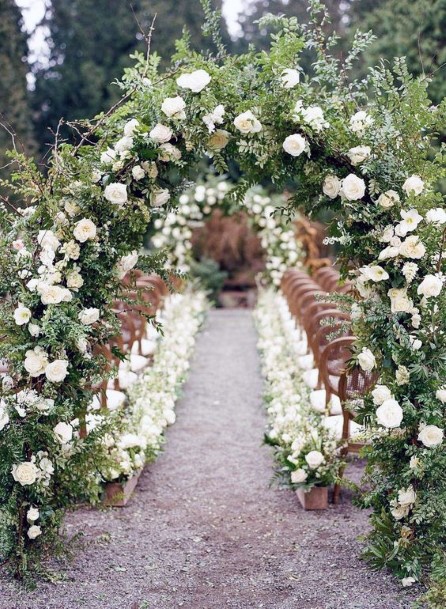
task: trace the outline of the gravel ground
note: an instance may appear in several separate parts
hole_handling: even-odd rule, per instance
[[[270,449],[261,445],[265,421],[261,406],[262,385],[256,348],[256,337],[250,312],[246,310],[214,310],[198,342],[190,377],[177,409],[178,421],[169,431],[166,452],[145,471],[133,499],[126,508],[102,511],[82,509],[66,518],[69,535],[83,530],[85,545],[71,564],[59,565],[60,577],[57,583],[44,583],[31,593],[24,592],[5,579],[0,580],[0,609],[225,609],[409,609],[413,593],[403,591],[389,575],[371,572],[357,557],[361,546],[356,539],[367,528],[367,515],[353,507],[346,495],[340,505],[322,513],[303,512],[293,492],[271,488],[272,460]]]

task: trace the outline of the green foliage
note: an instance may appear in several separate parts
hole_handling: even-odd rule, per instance
[[[151,51],[166,60],[174,53],[176,40],[180,37],[183,29],[187,30],[190,47],[197,51],[207,48],[209,44],[201,31],[202,12],[200,0],[137,0],[131,3],[120,0],[54,0],[44,21],[49,33],[50,55],[48,63],[34,66],[36,85],[33,100],[36,116],[35,127],[42,154],[46,153],[53,140],[60,120],[73,121],[96,116],[118,101],[121,93],[115,83],[125,69],[132,65],[130,55],[136,51],[145,52],[149,39]],[[61,127],[59,137],[72,138],[77,134],[66,127]]]
[[[395,57],[405,56],[410,73],[417,75],[424,75],[433,81],[429,84],[429,94],[434,103],[440,103],[446,94],[445,80],[443,75],[446,52],[444,42],[444,33],[446,26],[446,0],[384,0],[367,2],[361,1],[352,2],[350,11],[353,28],[359,27],[363,32],[372,29],[377,38],[363,58],[362,69],[374,66],[383,59],[390,63]]]
[[[208,294],[210,300],[215,303],[218,301],[218,296],[222,289],[225,281],[228,275],[228,272],[220,270],[219,264],[213,260],[208,258],[204,258],[199,261],[192,260],[190,264],[191,267],[190,272],[191,277],[197,279],[202,287]]]
[[[26,81],[27,66],[26,59],[28,51],[26,35],[23,31],[23,22],[20,10],[13,0],[0,0],[0,178],[4,178],[12,172],[12,167],[1,169],[12,161],[4,154],[14,146],[21,152],[32,152],[33,148],[31,117]]]

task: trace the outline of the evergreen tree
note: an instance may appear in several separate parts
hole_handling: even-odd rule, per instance
[[[20,151],[30,152],[32,148],[32,136],[31,119],[26,79],[27,69],[26,59],[28,50],[27,43],[27,37],[23,30],[23,26],[21,12],[13,0],[0,0],[0,122],[17,135],[17,146]],[[0,127],[0,168],[10,161],[5,157],[5,152],[12,147],[12,137],[4,127]],[[0,177],[6,177],[8,170],[0,170]]]
[[[260,29],[257,22],[260,18],[269,13],[276,15],[284,14],[287,17],[296,17],[300,23],[308,23],[308,0],[256,0],[247,6],[245,13],[239,16],[239,22],[242,29],[243,35],[236,45],[239,48],[244,48],[250,43],[254,44],[256,48],[265,49],[269,44],[269,40],[268,33]],[[343,4],[337,0],[325,0],[324,3],[330,15],[331,23],[327,24],[327,28],[330,32],[335,31],[342,33],[344,30],[343,19],[344,11]]]
[[[112,82],[121,77],[124,68],[133,62],[128,56],[136,49],[144,50],[144,42],[139,27],[147,33],[156,14],[151,50],[168,60],[175,49],[175,40],[181,37],[184,26],[191,33],[191,48],[204,49],[206,42],[201,32],[203,14],[199,0],[53,0],[45,21],[49,31],[50,57],[49,65],[38,68],[35,72],[36,84],[34,103],[37,118],[36,129],[40,142],[51,142],[53,138],[47,127],[55,129],[61,117],[67,120],[90,118],[109,107],[119,99],[120,91]],[[68,131],[62,131],[64,137]]]
[[[375,65],[383,58],[391,62],[394,57],[405,56],[411,73],[433,75],[429,90],[432,100],[438,104],[446,94],[445,67],[441,68],[446,62],[446,0],[353,0],[350,9],[351,23],[352,29],[359,28],[364,31],[371,29],[378,38],[369,49],[364,59],[363,69]]]

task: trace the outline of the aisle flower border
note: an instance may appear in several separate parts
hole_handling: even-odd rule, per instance
[[[305,341],[288,309],[285,299],[273,289],[260,290],[254,317],[258,334],[258,348],[261,356],[262,374],[265,380],[264,401],[268,416],[268,429],[265,436],[266,442],[274,447],[278,467],[277,471],[279,478],[292,489],[301,488],[307,491],[316,486],[329,486],[337,480],[343,463],[340,452],[341,445],[334,432],[327,423],[325,414],[315,410],[311,403],[312,391],[304,377],[304,371],[299,365],[299,359],[305,351]]]
[[[175,406],[188,373],[197,335],[204,321],[209,305],[204,292],[189,289],[187,292],[174,294],[167,297],[157,315],[157,321],[161,324],[162,332],[153,356],[153,361],[136,382],[128,388],[128,405],[122,410],[115,430],[104,438],[111,462],[102,473],[105,480],[124,482],[140,472],[146,464],[154,461],[162,449],[165,439],[165,431],[167,427],[174,424],[176,419]]]

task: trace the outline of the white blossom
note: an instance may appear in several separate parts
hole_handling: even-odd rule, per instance
[[[104,192],[104,197],[111,203],[118,206],[123,206],[127,202],[128,198],[127,188],[125,184],[119,183],[112,183],[107,185]]]
[[[203,69],[199,69],[191,73],[184,74],[177,78],[176,82],[180,87],[188,89],[195,93],[199,93],[209,84],[211,80],[211,76]]]
[[[234,120],[234,125],[241,133],[246,134],[258,133],[262,130],[262,126],[258,119],[254,115],[251,111],[247,111],[237,116]]]

